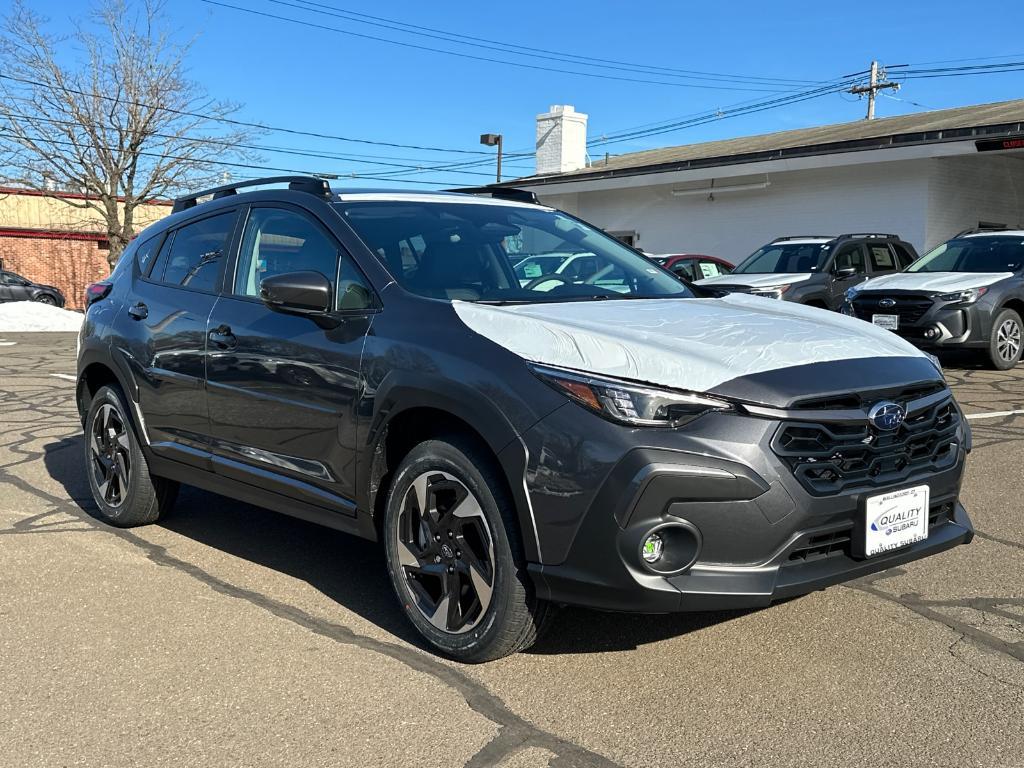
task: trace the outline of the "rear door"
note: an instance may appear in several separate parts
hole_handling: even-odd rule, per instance
[[[207,323],[209,352],[207,372],[215,471],[233,479],[254,484],[336,512],[355,514],[356,408],[361,387],[360,366],[364,340],[378,306],[369,285],[339,241],[317,218],[303,208],[276,203],[253,205],[248,211],[234,272]],[[307,270],[320,272],[332,281],[333,312],[318,317],[273,311],[259,299],[260,280],[272,275]]]
[[[137,252],[140,262],[153,265],[136,279],[123,316],[119,320],[139,388],[139,400],[149,441],[155,453],[207,468],[209,445],[209,420],[205,387],[206,329],[208,317],[216,301],[221,281],[221,274],[237,220],[237,209],[217,211],[179,226],[163,236],[141,244]]]
[[[867,246],[870,276],[874,277],[893,273],[899,271],[901,267],[891,246],[887,243],[883,242],[877,243],[869,243]]]

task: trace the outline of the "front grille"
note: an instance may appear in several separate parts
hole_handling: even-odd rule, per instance
[[[839,410],[867,408],[882,400],[888,400],[905,403],[935,394],[945,389],[946,385],[938,380],[900,388],[875,390],[865,393],[848,393],[823,397],[803,399],[795,402],[790,408],[796,410]]]
[[[819,423],[788,421],[780,425],[772,441],[772,449],[789,467],[796,478],[809,493],[819,496],[835,494],[852,488],[891,485],[923,470],[938,471],[952,466],[957,456],[957,430],[960,416],[953,402],[950,398],[909,416],[896,431],[880,432],[867,423]]]
[[[795,542],[788,555],[787,564],[794,565],[840,555],[852,557],[853,536],[857,535],[857,526],[851,522],[850,526],[830,532],[806,535]],[[955,502],[951,501],[932,503],[929,512],[929,536],[936,529],[953,520]]]
[[[857,317],[870,322],[874,314],[899,314],[899,326],[916,324],[932,306],[934,302],[930,296],[913,294],[892,294],[888,295],[881,293],[874,294],[861,292],[852,301],[853,310]],[[883,299],[892,299],[895,303],[893,307],[881,307],[878,302]]]

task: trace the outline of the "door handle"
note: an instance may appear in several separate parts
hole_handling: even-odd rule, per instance
[[[128,313],[134,320],[142,320],[148,318],[148,307],[144,304],[140,302],[132,306],[128,309]]]
[[[222,325],[210,331],[208,335],[209,341],[221,349],[229,349],[234,348],[237,344],[237,338],[231,331],[231,327]]]

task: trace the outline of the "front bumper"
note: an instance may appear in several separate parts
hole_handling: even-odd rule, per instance
[[[539,597],[552,601],[606,610],[651,613],[756,608],[918,559],[972,541],[974,528],[958,499],[969,438],[965,423],[958,435],[954,456],[937,468],[913,472],[894,482],[877,486],[861,485],[831,495],[811,493],[770,447],[780,422],[742,416],[714,414],[699,419],[682,434],[665,431],[650,438],[662,445],[626,449],[594,485],[595,490],[581,515],[571,514],[567,501],[583,489],[553,475],[534,478],[531,487],[544,561],[528,565]],[[866,559],[858,554],[864,535],[864,499],[877,493],[923,484],[931,488],[929,537],[919,543]],[[674,573],[656,573],[641,561],[640,545],[652,528],[680,523],[697,531],[694,558]],[[581,420],[568,410],[545,420],[545,425],[566,435],[570,421],[578,434]],[[560,456],[550,444],[543,452],[551,462]],[[590,459],[613,449],[598,450],[591,442]],[[548,504],[544,497],[548,492],[558,505]]]
[[[983,348],[988,346],[993,311],[994,307],[984,298],[972,304],[960,305],[939,301],[933,297],[898,291],[864,291],[859,293],[852,303],[846,302],[847,313],[871,323],[873,314],[899,314],[899,326],[895,333],[918,347],[930,349]],[[878,302],[886,299],[892,299],[897,305],[892,308],[878,307]]]

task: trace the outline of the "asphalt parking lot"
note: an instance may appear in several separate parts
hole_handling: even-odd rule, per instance
[[[541,643],[525,653],[485,666],[459,667],[421,650],[393,600],[377,546],[200,491],[184,490],[174,515],[154,526],[122,532],[94,520],[81,461],[81,432],[73,402],[74,338],[71,334],[10,334],[0,341],[0,735],[0,764],[13,766],[240,765],[553,766],[1024,766],[1024,365],[1006,374],[951,362],[947,375],[972,422],[975,444],[962,497],[980,533],[970,546],[756,612],[665,616],[622,616],[566,608]]]

